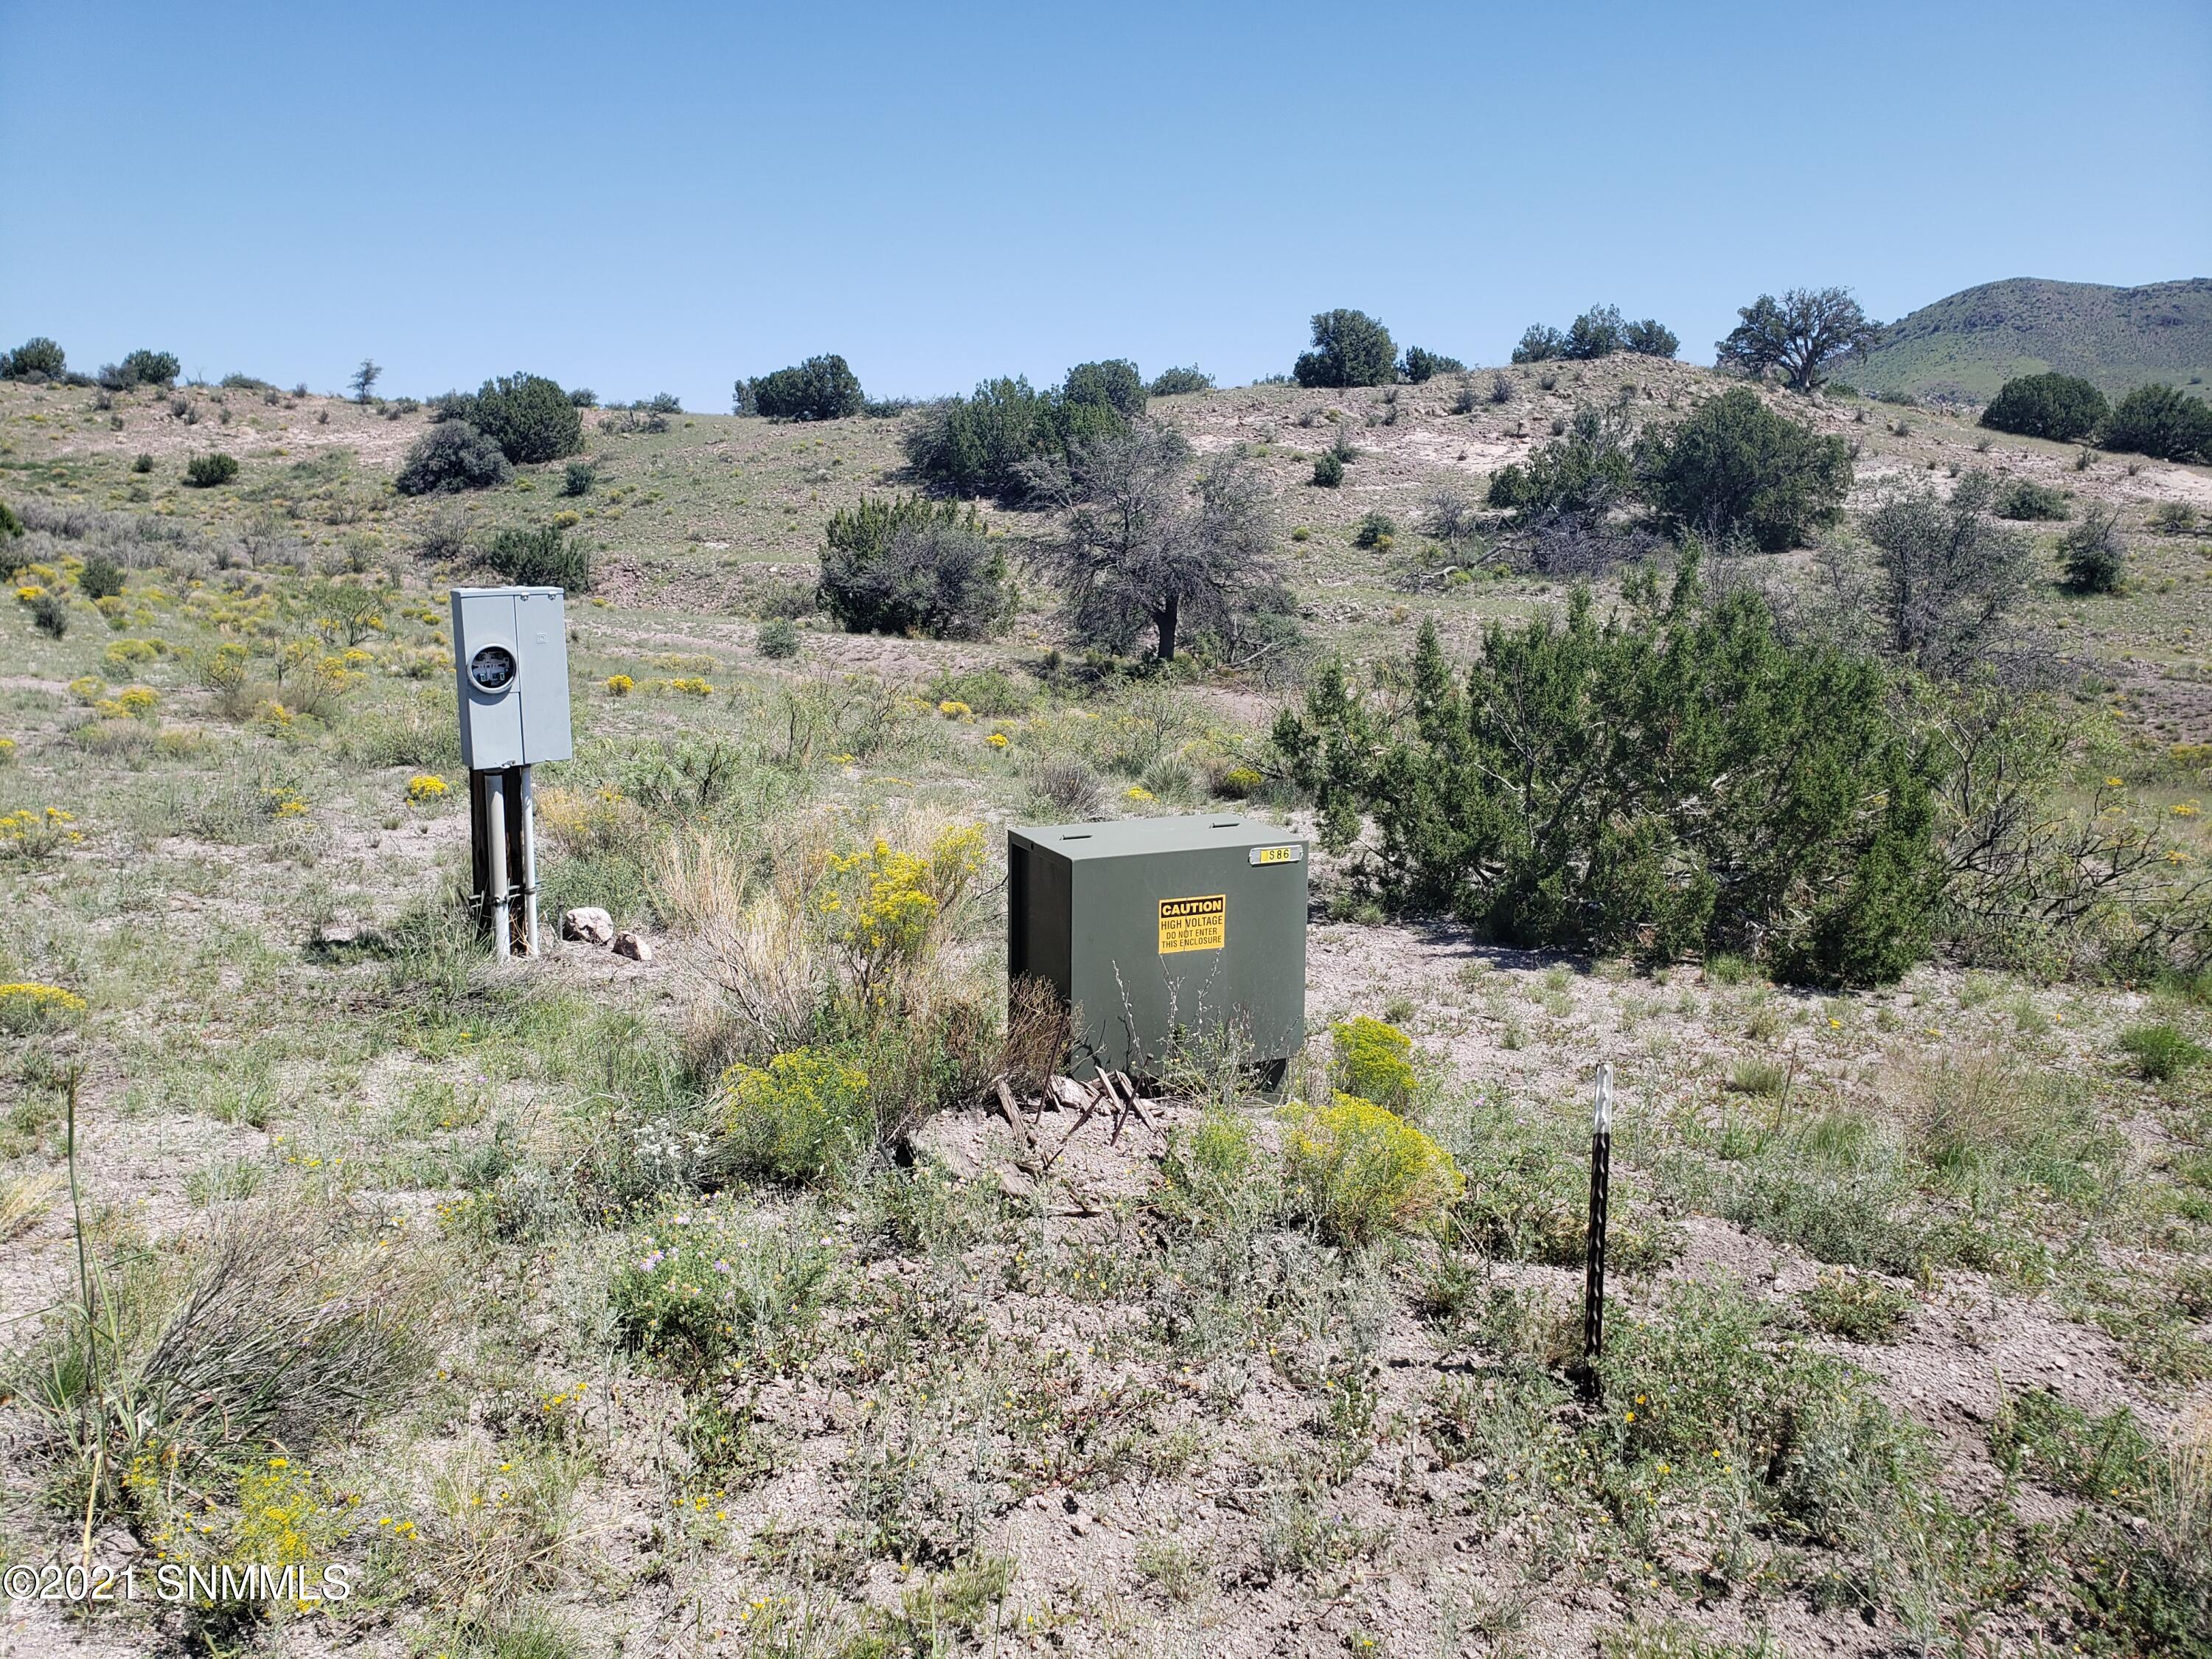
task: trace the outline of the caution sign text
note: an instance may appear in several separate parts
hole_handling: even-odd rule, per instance
[[[1158,904],[1159,954],[1220,949],[1225,945],[1225,894],[1159,900]]]

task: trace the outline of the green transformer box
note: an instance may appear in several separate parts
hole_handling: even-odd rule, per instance
[[[1028,975],[1048,983],[1075,1012],[1074,1063],[1079,1076],[1103,1068],[1153,1077],[1171,1044],[1230,1038],[1275,1082],[1304,1040],[1308,870],[1306,842],[1279,825],[1229,815],[1012,827],[1008,832],[1009,983]]]

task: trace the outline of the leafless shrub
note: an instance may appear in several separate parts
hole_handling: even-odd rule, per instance
[[[1043,761],[1032,770],[1028,780],[1030,789],[1039,802],[1070,819],[1084,819],[1094,816],[1102,807],[1105,793],[1102,781],[1087,764],[1072,758]]]

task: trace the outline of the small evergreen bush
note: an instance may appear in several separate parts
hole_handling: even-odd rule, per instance
[[[1064,405],[1109,408],[1125,420],[1135,419],[1145,412],[1148,391],[1134,364],[1126,360],[1109,360],[1080,364],[1068,370],[1060,394]]]
[[[1515,510],[1532,518],[1566,513],[1593,521],[1629,497],[1634,481],[1626,420],[1616,410],[1585,404],[1577,408],[1561,437],[1534,452],[1527,463],[1510,463],[1492,476],[1486,496],[1490,506]]]
[[[483,562],[511,585],[559,587],[574,594],[589,591],[591,584],[590,552],[582,544],[568,540],[561,526],[548,525],[535,529],[507,528],[496,532],[483,549]]]
[[[1565,355],[1565,337],[1557,329],[1540,324],[1532,324],[1526,331],[1511,354],[1511,360],[1516,365],[1556,360]]]
[[[800,635],[795,623],[790,617],[775,617],[765,621],[758,629],[756,643],[760,655],[769,659],[787,659],[796,657],[801,650]]]
[[[39,594],[32,602],[30,608],[32,621],[38,630],[58,641],[64,637],[70,624],[69,609],[65,601],[50,591]]]
[[[507,483],[513,475],[507,458],[496,443],[465,420],[447,419],[434,424],[411,446],[393,483],[401,495],[417,495],[489,488]]]
[[[1993,509],[1996,517],[2016,521],[2041,521],[2064,520],[2071,511],[2065,493],[2057,488],[2039,484],[2029,479],[2015,478],[2004,484],[1997,493]]]
[[[2077,377],[2053,373],[2016,377],[2007,381],[1981,415],[1980,425],[1994,430],[2062,441],[2073,441],[2093,433],[2109,413],[2106,398],[2092,383]]]
[[[185,483],[195,488],[215,487],[232,482],[239,474],[239,463],[234,456],[220,453],[210,453],[192,456],[188,459],[184,476]]]
[[[1630,574],[1620,616],[1601,622],[1587,588],[1571,593],[1565,618],[1491,624],[1462,680],[1446,662],[1433,623],[1425,622],[1412,659],[1384,677],[1407,692],[1363,690],[1340,664],[1324,666],[1308,684],[1304,709],[1279,715],[1273,736],[1291,781],[1314,795],[1324,846],[1349,848],[1372,823],[1376,855],[1358,869],[1361,884],[1403,911],[1452,913],[1494,938],[1531,947],[1634,952],[1656,961],[1758,946],[1785,976],[1832,983],[1887,982],[1925,955],[1942,865],[1934,844],[1933,755],[1892,717],[1890,681],[1879,664],[1832,647],[1782,641],[1763,598],[1739,587],[1706,602],[1692,549],[1665,594],[1648,568]]]
[[[2101,430],[2099,441],[2107,449],[2179,461],[2212,459],[2212,406],[2166,386],[2153,384],[2130,392],[2112,409]]]
[[[1674,331],[1654,319],[1646,319],[1627,325],[1622,337],[1623,349],[1631,353],[1663,359],[1672,359],[1679,349],[1679,338]]]
[[[23,536],[26,532],[26,528],[18,514],[4,501],[0,501],[0,541],[10,540]]]
[[[1194,366],[1168,368],[1154,378],[1149,388],[1151,396],[1159,398],[1190,394],[1212,389],[1214,384],[1213,377]]]
[[[2125,550],[2118,530],[2118,513],[2113,509],[2092,506],[2086,509],[2081,520],[2061,538],[2060,554],[2067,586],[2080,593],[2106,595],[2119,592],[2125,578]]]
[[[1559,356],[1571,360],[1591,361],[1613,355],[1623,349],[1626,327],[1616,306],[1595,306],[1576,318],[1565,334]]]
[[[1296,1210],[1332,1243],[1355,1247],[1388,1233],[1425,1231],[1441,1220],[1463,1192],[1465,1183],[1451,1157],[1422,1131],[1379,1104],[1339,1093],[1325,1108],[1291,1106],[1285,1114],[1284,1152],[1285,1185]]]
[[[948,398],[929,408],[904,436],[903,446],[910,465],[928,483],[963,497],[990,495],[1012,502],[1024,499],[1030,489],[1023,469],[1042,449],[1050,432],[1048,400],[1031,387],[1024,377],[982,382],[971,397]]]
[[[1411,1060],[1412,1040],[1390,1024],[1360,1015],[1332,1027],[1333,1061],[1331,1080],[1339,1092],[1402,1112],[1413,1098],[1418,1082]]]
[[[562,493],[564,496],[575,497],[588,494],[592,487],[595,477],[594,469],[588,462],[570,461],[565,469]]]
[[[0,379],[59,378],[64,371],[65,356],[63,349],[49,337],[33,337],[14,350],[0,355]]]
[[[750,381],[738,381],[735,401],[736,412],[780,420],[815,421],[838,419],[860,414],[866,401],[860,380],[842,356],[826,353]]]
[[[1647,433],[1636,447],[1636,463],[1643,495],[1663,520],[1679,530],[1717,537],[1745,535],[1763,551],[1783,551],[1801,544],[1814,530],[1838,522],[1854,475],[1849,449],[1843,438],[1823,434],[1771,410],[1755,392],[1741,386],[1705,404],[1673,428]]]
[[[1333,449],[1322,453],[1315,461],[1310,481],[1313,486],[1329,489],[1340,488],[1345,474],[1345,460]]]
[[[106,553],[96,551],[88,556],[77,577],[77,585],[87,598],[94,601],[119,595],[124,592],[127,577],[124,567]]]
[[[167,388],[172,386],[182,370],[179,361],[173,354],[142,349],[128,353],[120,364],[102,369],[100,380],[112,389],[129,389],[143,385]]]
[[[820,607],[849,632],[920,633],[935,638],[980,638],[996,629],[1012,611],[1013,598],[1003,552],[988,540],[975,509],[918,495],[878,499],[864,496],[855,507],[834,511],[826,526],[817,598]]]
[[[1293,378],[1299,386],[1336,388],[1388,385],[1395,374],[1396,349],[1387,329],[1378,320],[1358,310],[1341,308],[1316,314],[1311,319],[1312,349],[1298,356],[1292,370]]]
[[[473,398],[468,420],[498,447],[508,461],[520,465],[551,461],[580,452],[584,447],[581,412],[556,382],[541,376],[521,373],[486,381]]]
[[[1460,360],[1416,346],[1407,346],[1401,361],[1399,371],[1401,379],[1409,384],[1423,384],[1441,374],[1464,372],[1465,365]]]
[[[1388,547],[1395,538],[1400,526],[1388,514],[1378,508],[1371,510],[1362,518],[1355,530],[1354,545],[1364,549]]]

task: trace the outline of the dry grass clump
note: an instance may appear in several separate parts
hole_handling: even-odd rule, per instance
[[[173,1470],[206,1462],[226,1465],[278,1443],[297,1453],[346,1432],[402,1398],[429,1357],[423,1340],[437,1287],[414,1261],[363,1235],[345,1211],[298,1197],[239,1206],[219,1218],[209,1239],[173,1263],[144,1256],[114,1275],[86,1273],[88,1291],[57,1320],[31,1355],[21,1393],[67,1468],[73,1504],[118,1502],[125,1475],[147,1463]]]

